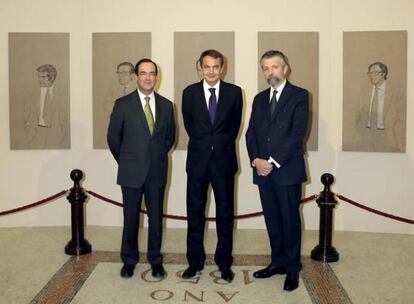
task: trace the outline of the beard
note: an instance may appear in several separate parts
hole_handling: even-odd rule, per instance
[[[279,85],[282,81],[282,79],[276,76],[271,76],[267,78],[267,80],[268,84],[272,86],[273,87],[275,87]]]

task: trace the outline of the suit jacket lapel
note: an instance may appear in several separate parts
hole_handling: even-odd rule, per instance
[[[217,96],[217,105],[215,119],[213,127],[218,123],[222,116],[225,111],[226,105],[227,107],[225,100],[229,100],[226,97],[227,93],[228,93],[225,88],[224,82],[221,80],[220,79],[219,96]]]
[[[285,107],[288,101],[291,94],[291,86],[289,82],[286,82],[286,84],[282,92],[278,101],[277,102],[276,108],[271,118],[272,121],[278,114],[281,110],[281,109]]]
[[[158,130],[160,125],[163,108],[162,109],[158,94],[154,92],[155,100],[155,120],[154,131],[153,135]]]
[[[204,92],[203,84],[203,80],[202,79],[199,83],[199,88],[198,90],[199,98],[195,98],[195,99],[198,104],[197,103],[197,108],[198,108],[203,112],[203,116],[207,119],[211,126],[211,121],[206,98]]]
[[[142,108],[142,103],[139,96],[138,92],[135,89],[133,97],[133,100],[132,100],[135,105],[136,110],[138,117],[138,118],[142,124],[143,128],[145,128],[148,132],[149,136],[150,135],[149,126],[148,128],[148,123],[147,123],[143,107]]]
[[[264,122],[266,125],[270,124],[272,120],[271,117],[271,111],[270,98],[269,100],[270,94],[270,88],[268,88],[263,95],[263,97],[262,101],[263,105],[262,109],[266,112],[265,115],[263,115],[265,118]]]

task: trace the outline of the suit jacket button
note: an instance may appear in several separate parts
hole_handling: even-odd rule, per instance
[[[267,141],[270,142],[270,138],[267,138]]]
[[[211,151],[214,151],[214,146],[211,146]]]

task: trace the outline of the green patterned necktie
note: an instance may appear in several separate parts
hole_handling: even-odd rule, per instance
[[[149,102],[150,100],[150,96],[149,98],[148,96],[144,98],[146,103],[145,102],[145,107],[144,111],[147,122],[151,135],[153,134],[154,126],[154,119]]]

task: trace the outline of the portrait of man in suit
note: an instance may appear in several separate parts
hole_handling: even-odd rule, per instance
[[[106,100],[104,106],[107,118],[109,119],[109,116],[112,111],[115,100],[128,94],[137,89],[136,83],[134,80],[135,71],[134,73],[134,65],[127,61],[123,61],[117,65],[116,69],[117,81],[117,85],[113,89],[108,95],[110,95]]]
[[[264,76],[270,87],[257,94],[254,99],[248,129],[246,133],[246,141],[248,153],[253,171],[253,181],[258,187],[271,249],[271,262],[269,266],[254,273],[254,278],[266,278],[279,274],[286,274],[284,290],[291,291],[297,288],[299,283],[299,273],[301,269],[300,257],[301,239],[301,223],[299,209],[301,198],[302,183],[307,180],[305,166],[303,145],[308,124],[309,108],[309,98],[308,91],[292,84],[286,79],[290,72],[290,65],[287,57],[280,51],[271,50],[264,53],[261,58],[260,63]]]
[[[105,133],[107,129],[109,122],[110,115],[113,109],[115,100],[122,97],[127,95],[137,89],[136,81],[135,76],[135,67],[131,62],[127,61],[121,61],[116,67],[114,74],[116,74],[116,83],[114,78],[112,79],[111,84],[107,86],[106,94],[101,101],[99,109],[95,109],[96,113],[101,113],[99,120],[100,124],[105,127],[102,131],[102,139],[105,139]],[[96,144],[96,146],[102,148],[105,143],[105,147],[107,142],[102,142],[102,146]],[[108,79],[109,78],[114,75],[108,75]]]
[[[403,153],[406,149],[407,85],[407,31],[372,31],[368,32],[343,32],[343,82],[342,151]]]
[[[106,128],[107,128],[109,121],[110,114],[111,114],[113,109],[115,100],[129,94],[133,91],[137,89],[135,78],[135,68],[133,64],[127,61],[123,61],[117,65],[116,69],[117,83],[110,88],[107,93],[103,102],[102,108],[101,110],[103,114],[101,118],[103,121]]]
[[[108,149],[106,136],[109,122],[109,118],[114,106],[115,100],[132,92],[137,89],[134,67],[139,58],[151,58],[151,32],[100,32],[98,33],[92,33],[92,56],[93,78],[93,149]]]
[[[69,148],[69,136],[68,132],[69,124],[68,120],[69,116],[68,110],[65,105],[65,95],[60,87],[54,84],[58,74],[55,67],[50,64],[40,65],[36,70],[38,82],[39,86],[30,93],[25,100],[24,113],[24,131],[28,148],[33,149],[62,148]]]
[[[167,181],[168,159],[168,153],[174,144],[175,136],[175,125],[172,102],[155,92],[158,70],[156,63],[149,59],[143,58],[135,66],[135,72],[137,79],[137,89],[128,94],[116,100],[110,119],[107,135],[107,140],[109,148],[118,165],[117,183],[121,186],[123,201],[123,213],[124,217],[121,250],[121,257],[123,264],[120,273],[121,277],[128,278],[133,276],[135,267],[139,260],[138,236],[139,222],[139,214],[142,198],[144,196],[149,221],[147,258],[151,266],[153,277],[162,277],[166,275],[163,266],[163,256],[161,252],[163,203],[165,187]]]
[[[136,85],[134,83],[134,67],[132,63],[125,61],[126,62],[122,62],[117,66],[116,73],[118,77],[118,81],[120,88],[119,96],[117,96],[118,98],[126,95],[136,89]]]
[[[224,82],[234,83],[235,43],[235,36],[234,32],[174,32],[174,100],[177,108],[182,109],[182,92],[189,84],[201,81],[204,78],[199,61],[201,53],[205,50],[210,49],[220,50],[221,53],[225,55],[224,69],[220,77]],[[186,151],[188,146],[188,135],[185,129],[184,123],[181,111],[177,112],[177,144],[176,149]]]
[[[69,58],[69,33],[9,33],[9,100],[10,150],[69,149],[71,140],[70,131],[70,81]]]
[[[398,152],[403,151],[404,143],[404,128],[403,124],[405,123],[402,104],[403,100],[402,93],[387,80],[389,73],[388,66],[382,62],[378,61],[370,64],[367,70],[368,85],[364,85],[359,97],[359,104],[355,114],[355,123],[354,144],[359,151]]]
[[[201,66],[200,59],[197,59],[196,62],[195,67],[196,65],[196,69],[197,75],[198,80],[202,80],[203,78],[203,74]]]
[[[232,263],[234,196],[234,183],[235,175],[238,170],[236,151],[236,140],[240,127],[243,105],[241,87],[225,82],[220,78],[224,69],[224,56],[216,50],[210,49],[203,52],[200,57],[200,63],[203,80],[186,87],[182,94],[182,113],[185,129],[189,137],[186,165],[187,179],[187,196],[186,200],[187,212],[187,258],[189,266],[183,273],[182,278],[191,278],[203,269],[206,257],[203,243],[205,226],[205,213],[208,188],[212,185],[216,206],[216,226],[218,239],[214,259],[221,273],[221,278],[229,282],[233,280],[234,274],[231,269]]]

